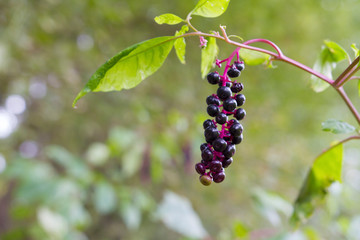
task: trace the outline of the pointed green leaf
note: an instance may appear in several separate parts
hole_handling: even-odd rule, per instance
[[[323,153],[317,158],[315,160],[312,167],[309,171],[300,191],[298,196],[294,204],[294,210],[291,219],[291,223],[297,225],[302,222],[306,221],[311,215],[318,204],[327,194],[327,188],[335,181],[341,181],[342,164],[343,156],[343,144],[337,144]]]
[[[175,40],[174,47],[178,58],[182,64],[185,64],[186,43],[185,38],[179,38]],[[185,34],[189,29],[190,28],[186,25],[183,25],[180,31],[176,31],[176,32],[175,36],[179,36]]]
[[[208,38],[206,38],[208,42],[207,43],[206,47],[203,48],[201,52],[201,72],[202,78],[204,78],[212,68],[219,50],[217,45],[216,43],[216,39],[212,37]]]
[[[154,18],[155,22],[158,24],[165,24],[174,25],[183,22],[184,20],[177,16],[176,15],[167,13],[168,14],[163,14]]]
[[[319,56],[314,65],[313,69],[316,71],[321,73],[331,79],[332,79],[332,70],[336,68],[336,63],[341,61],[347,59],[348,55],[344,49],[335,42],[325,40],[323,45]],[[315,92],[321,92],[330,86],[327,82],[323,81],[315,76],[313,74],[310,79],[310,83],[312,88]]]
[[[329,131],[336,134],[350,133],[355,131],[356,128],[346,122],[334,119],[330,119],[322,123],[322,130],[325,131]]]
[[[264,53],[258,52],[251,50],[243,48],[241,48],[239,52],[240,56],[244,61],[247,65],[255,65],[266,64],[268,63],[270,59],[270,55]]]
[[[224,13],[226,10],[230,1],[231,0],[200,0],[192,11],[192,15],[196,15],[204,17],[211,18],[217,17]]]
[[[147,77],[151,75],[161,67],[171,50],[175,40],[173,36],[166,36],[162,37],[154,38],[131,46],[120,52],[105,63],[94,73],[87,83],[74,100],[73,107],[79,99],[90,92],[95,92],[119,91],[123,89],[129,89],[134,87]]]

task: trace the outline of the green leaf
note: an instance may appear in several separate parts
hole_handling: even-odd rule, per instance
[[[321,73],[331,79],[332,79],[332,70],[336,68],[336,63],[341,61],[347,59],[348,55],[346,51],[340,46],[334,42],[325,40],[323,45],[319,56],[314,65],[313,69],[316,71]],[[313,75],[312,74],[310,80],[311,88],[316,92],[321,92],[330,86],[328,83],[320,79]]]
[[[319,203],[325,197],[327,193],[327,188],[335,181],[341,181],[342,164],[343,154],[343,144],[337,144],[332,147],[315,159],[312,167],[309,171],[300,191],[298,196],[294,204],[294,210],[291,219],[291,223],[297,225],[302,222],[304,222],[310,217],[313,212],[315,208]]]
[[[161,203],[160,203],[156,212],[156,216],[169,228],[185,236],[190,238],[203,239],[209,236],[204,228],[200,219],[196,212],[193,209],[189,200],[174,193],[169,191],[165,191],[164,198]]]
[[[330,119],[322,123],[322,130],[324,131],[328,131],[337,134],[349,133],[354,132],[356,128],[346,122],[334,119]]]
[[[241,48],[239,52],[239,53],[241,57],[247,65],[255,65],[266,64],[268,63],[270,59],[270,55],[264,53],[258,52],[243,48]]]
[[[154,19],[157,24],[164,24],[175,25],[184,21],[184,20],[177,16],[173,14],[167,13],[168,14],[163,14],[154,18]]]
[[[230,1],[231,0],[200,0],[192,11],[191,14],[209,18],[212,18],[217,17],[224,13],[226,10]]]
[[[360,55],[360,49],[357,48],[356,44],[352,44],[351,47],[354,52],[355,56],[355,58],[359,57]]]
[[[178,58],[182,64],[185,64],[186,43],[185,38],[179,38],[175,40],[174,47]],[[176,32],[175,36],[179,36],[185,34],[189,29],[190,28],[186,25],[183,25],[180,31],[176,31]]]
[[[112,185],[105,181],[101,181],[101,182],[95,185],[95,191],[93,197],[93,202],[95,207],[98,212],[102,214],[106,214],[109,213],[115,209],[117,201],[115,191]]]
[[[212,37],[208,38],[206,38],[208,41],[206,47],[203,48],[201,52],[201,73],[203,79],[206,76],[213,66],[215,62],[216,57],[218,53],[219,49],[216,43],[216,39]]]
[[[129,89],[134,87],[137,85],[147,77],[151,75],[161,67],[171,50],[173,46],[175,39],[173,36],[164,36],[151,39],[131,46],[120,52],[105,63],[94,73],[87,83],[74,100],[73,107],[79,99],[90,92],[96,92],[119,91],[123,89]]]
[[[358,82],[358,93],[360,97],[360,79]]]

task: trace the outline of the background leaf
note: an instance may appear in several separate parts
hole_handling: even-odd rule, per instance
[[[266,64],[269,62],[270,56],[270,55],[263,53],[258,52],[243,48],[241,48],[239,52],[239,53],[241,57],[247,65],[255,65]]]
[[[212,37],[210,38],[206,38],[208,41],[206,47],[202,49],[201,54],[201,73],[203,79],[209,72],[213,66],[215,62],[216,57],[219,51],[218,47],[216,43],[216,39]]]
[[[174,47],[178,58],[182,64],[185,64],[186,43],[185,38],[179,38],[175,40]],[[176,31],[176,32],[175,36],[179,36],[184,34],[185,33],[189,30],[189,27],[187,25],[183,25],[180,31]]]
[[[85,86],[73,101],[73,107],[79,99],[89,92],[97,92],[101,91],[103,92],[133,88],[146,78],[155,72],[160,68],[170,52],[173,46],[175,40],[173,36],[165,36],[151,39],[134,45],[122,51],[110,59],[95,72]]]
[[[313,69],[316,71],[321,73],[331,79],[332,79],[332,70],[336,68],[336,63],[341,61],[347,59],[348,55],[344,49],[335,42],[325,40],[323,45],[319,56],[314,65]],[[310,81],[311,87],[315,92],[319,92],[323,91],[331,85],[313,75],[311,75]]]
[[[328,150],[315,159],[312,167],[309,171],[298,196],[294,204],[294,211],[291,218],[291,222],[294,224],[298,224],[305,221],[310,217],[319,201],[320,201],[326,196],[327,192],[327,188],[335,181],[341,181],[342,164],[343,154],[343,144],[338,144]]]
[[[172,192],[169,191],[165,192],[163,201],[159,204],[157,212],[157,216],[163,221],[166,226],[175,231],[185,236],[192,238],[202,239],[208,236],[207,232],[202,225],[201,220],[193,209],[190,202],[186,198],[179,196]]]
[[[211,18],[217,17],[224,13],[226,10],[230,1],[231,0],[200,0],[192,11],[192,15],[196,15],[204,17]]]
[[[155,22],[158,24],[165,24],[174,25],[183,22],[183,19],[182,19],[176,15],[168,13],[167,14],[163,14],[154,18]]]
[[[322,123],[322,130],[325,131],[329,131],[336,134],[346,133],[350,133],[355,131],[355,127],[351,125],[346,122],[334,119],[330,119]]]

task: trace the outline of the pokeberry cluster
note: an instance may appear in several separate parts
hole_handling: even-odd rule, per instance
[[[212,181],[218,183],[222,182],[225,178],[224,168],[227,168],[233,161],[233,156],[236,150],[235,145],[240,144],[243,139],[243,126],[239,121],[245,117],[246,111],[239,107],[244,104],[246,99],[244,95],[240,93],[244,87],[242,83],[232,79],[240,76],[241,72],[244,68],[244,63],[241,61],[235,61],[231,65],[226,67],[222,76],[217,72],[211,72],[207,75],[207,79],[210,84],[219,86],[216,93],[209,96],[206,99],[208,115],[214,118],[205,120],[203,124],[204,132],[206,143],[201,144],[200,148],[202,161],[195,165],[195,169],[200,175],[200,182],[205,186],[210,185]],[[228,118],[232,116],[232,120]]]

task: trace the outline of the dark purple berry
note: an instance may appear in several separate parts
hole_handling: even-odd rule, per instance
[[[207,79],[210,84],[214,84],[214,85],[218,83],[219,83],[220,79],[220,77],[219,73],[215,72],[211,72],[207,75]]]
[[[209,116],[214,117],[220,112],[220,108],[217,106],[213,104],[209,105],[208,104],[207,110],[207,114],[208,112]]]
[[[215,139],[212,143],[214,150],[218,152],[222,152],[226,149],[227,145],[227,143],[224,139],[220,138],[216,138],[218,139]]]
[[[243,127],[240,123],[236,123],[232,125],[229,129],[230,134],[234,137],[239,136],[240,136],[243,131]]]
[[[205,129],[204,134],[206,140],[211,142],[218,138],[220,135],[220,134],[217,128],[211,127],[209,127]]]
[[[226,114],[221,112],[217,115],[216,114],[215,121],[220,124],[225,124],[227,122],[228,118]]]
[[[218,183],[222,182],[225,178],[225,174],[224,172],[221,172],[213,174],[213,181],[217,183]]]
[[[236,150],[236,148],[234,144],[229,144],[223,152],[224,157],[226,158],[230,158],[235,154]]]
[[[240,144],[242,142],[243,138],[243,134],[242,134],[239,136],[233,137],[232,142],[234,144]]]
[[[230,98],[226,99],[223,103],[223,106],[224,110],[229,111],[227,112],[231,112],[234,111],[237,106],[237,104],[236,100],[232,98]]]
[[[204,149],[202,152],[201,156],[203,160],[208,161],[212,161],[213,159],[213,154],[211,150],[209,149]]]
[[[227,168],[233,161],[233,158],[227,158],[229,159],[224,159],[222,162],[222,166],[223,168]]]
[[[225,86],[222,86],[218,88],[217,93],[218,96],[220,100],[225,100],[230,97],[232,93],[230,88]]]
[[[235,78],[240,76],[241,72],[233,65],[228,69],[227,74],[230,78]]]
[[[231,85],[231,82],[226,82],[225,86],[227,87],[231,87],[232,83]],[[223,80],[220,80],[219,84],[217,85],[222,86],[223,86]]]
[[[242,94],[237,94],[235,97],[236,103],[237,101],[237,106],[241,106],[245,103],[246,99],[244,95]]]
[[[209,127],[211,127],[216,128],[216,127],[213,121],[209,119],[208,119],[204,121],[203,124],[203,128],[205,129]]]
[[[240,62],[236,61],[235,60],[234,65],[239,71],[242,71],[245,67],[244,62],[242,61]]]
[[[242,120],[246,115],[246,111],[242,108],[237,108],[239,109],[236,109],[234,113],[234,117],[238,120]]]
[[[207,105],[213,104],[219,106],[221,102],[220,101],[219,99],[212,95],[211,95],[207,97],[206,101]]]
[[[223,170],[222,167],[222,163],[220,161],[216,160],[214,162],[213,160],[210,164],[210,171],[215,172],[221,172]]]
[[[201,175],[203,175],[205,173],[206,169],[205,165],[201,163],[197,163],[195,166],[195,168],[196,172],[200,174]]]
[[[207,175],[203,175],[199,177],[200,182],[204,185],[207,186],[211,184],[213,179],[212,178],[211,176]]]
[[[233,93],[237,93],[243,90],[244,87],[242,83],[234,83],[231,88],[231,89]]]
[[[208,148],[208,144],[206,143],[204,143],[200,145],[200,150],[203,151],[203,150]]]

